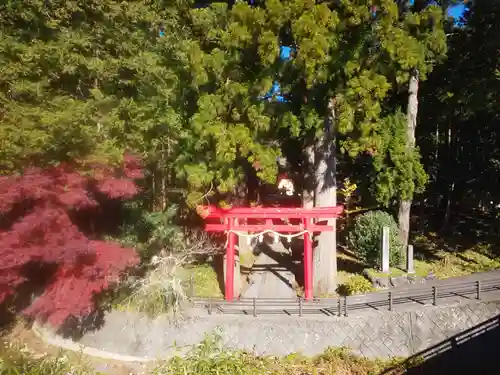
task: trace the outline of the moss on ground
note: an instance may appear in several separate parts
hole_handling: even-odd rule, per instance
[[[500,258],[493,253],[491,244],[479,243],[468,248],[449,247],[442,243],[440,239],[431,233],[429,236],[418,236],[415,240],[415,246],[418,250],[415,263],[422,268],[427,267],[428,272],[433,272],[438,278],[442,279],[450,277],[461,276],[477,272],[482,272],[500,269]]]
[[[192,278],[194,292],[194,296],[219,298],[223,296],[219,283],[217,274],[213,266],[209,264],[202,264],[198,265],[193,265],[185,267],[178,272],[180,277],[188,286]]]
[[[371,278],[390,277],[388,276],[395,277],[402,276],[407,274],[406,270],[399,268],[395,267],[391,267],[388,273],[382,272],[373,268],[368,268],[364,271],[369,274]],[[423,277],[427,276],[431,271],[431,266],[427,263],[423,262],[415,261],[414,268],[415,266],[415,273],[412,275]]]

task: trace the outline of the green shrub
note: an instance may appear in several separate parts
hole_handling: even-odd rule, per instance
[[[266,360],[257,358],[248,352],[229,350],[223,346],[221,334],[215,331],[212,335],[207,335],[203,341],[195,347],[183,357],[175,357],[154,369],[152,375],[184,374],[189,375],[238,375],[263,374],[270,373],[267,371]]]
[[[130,286],[130,290],[131,294],[118,302],[116,307],[121,310],[137,311],[145,313],[153,318],[163,314],[176,313],[187,298],[185,287],[182,280],[178,274],[178,270],[181,266],[181,260],[176,257],[164,254],[160,254],[153,259],[153,268],[149,270],[145,277],[135,280]]]
[[[92,370],[85,364],[77,364],[71,363],[69,359],[62,354],[56,357],[48,356],[50,355],[37,356],[25,346],[22,347],[18,345],[10,343],[4,343],[3,347],[0,343],[0,375],[69,375],[100,375]]]
[[[381,252],[382,232],[384,227],[389,227],[390,231],[390,257],[389,261],[391,266],[399,266],[401,261],[402,243],[398,236],[398,226],[393,217],[388,213],[381,211],[371,211],[360,215],[356,218],[352,229],[349,234],[349,238],[354,250],[358,257],[370,266],[375,266],[379,265]]]
[[[316,357],[310,358],[297,353],[293,353],[283,358],[258,356],[242,351],[231,350],[223,346],[221,336],[216,333],[206,337],[205,340],[184,356],[174,358],[159,365],[152,371],[151,375],[262,375],[271,374],[275,375],[310,374],[338,375],[343,374],[354,374],[365,375],[386,373],[383,371],[400,364],[400,360],[383,361],[364,358],[356,356],[346,348],[329,348],[322,354]]]
[[[210,264],[198,264],[210,256],[222,254],[222,247],[207,234],[199,231],[192,231],[182,237],[183,241],[179,241],[176,247],[168,247],[152,257],[150,263],[142,265],[146,271],[142,278],[130,277],[127,283],[123,283],[120,289],[113,293],[107,305],[112,308],[142,312],[154,317],[161,315],[181,312],[188,302],[191,293],[190,282],[192,277],[195,296],[212,297],[223,297],[219,284],[217,273]],[[167,236],[167,232],[163,232],[163,236]]]
[[[374,289],[371,282],[362,275],[354,275],[348,279],[345,283],[339,286],[338,291],[339,294],[344,295],[365,294],[373,291]]]

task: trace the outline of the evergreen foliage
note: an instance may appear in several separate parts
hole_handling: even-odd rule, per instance
[[[263,2],[212,3],[203,7],[191,0],[72,1],[44,0],[5,1],[0,4],[0,175],[20,189],[2,190],[1,210],[24,220],[37,220],[38,204],[30,202],[34,192],[59,189],[53,173],[72,175],[80,173],[68,165],[119,167],[124,150],[134,150],[144,160],[146,176],[140,205],[165,213],[174,201],[191,204],[225,199],[255,174],[264,182],[274,182],[277,171],[276,159],[282,152],[303,169],[308,169],[301,151],[321,140],[329,103],[333,103],[340,177],[348,177],[370,192],[369,198],[386,207],[424,192],[428,179],[430,184],[420,207],[444,208],[448,219],[455,209],[473,208],[494,217],[500,200],[498,192],[499,149],[497,139],[499,78],[498,31],[499,1],[473,2],[461,26],[445,22],[444,11],[452,1],[439,1],[347,0],[323,2],[296,0],[270,0]],[[95,197],[78,184],[50,199],[58,202],[51,215],[61,228],[66,224],[77,241],[83,241],[66,207],[94,205]],[[413,69],[419,70],[421,86],[416,148],[406,148],[406,117],[398,108],[406,106],[408,77]],[[96,176],[88,178],[104,193],[114,198],[129,197],[136,191],[131,182]],[[17,274],[2,274],[12,288],[21,281]],[[280,52],[288,48],[292,51],[290,59],[279,59]],[[15,211],[24,204],[35,210],[29,214]],[[268,100],[261,99],[278,86],[281,90]],[[35,253],[44,250],[40,249],[27,252],[26,259],[33,259]],[[183,193],[180,198],[171,191]]]
[[[371,10],[372,2],[349,0],[334,3],[291,0],[266,2],[255,7],[239,1],[232,8],[222,2],[196,9],[190,1],[177,1],[166,4],[160,1],[137,0],[126,2],[107,0],[96,2],[31,0],[21,3],[9,0],[0,8],[0,23],[5,32],[0,44],[3,66],[0,89],[2,116],[0,166],[4,172],[20,169],[30,162],[44,163],[81,158],[116,161],[126,148],[143,154],[151,174],[150,193],[165,195],[165,183],[186,189],[188,202],[198,202],[211,186],[219,193],[230,192],[243,181],[246,167],[252,164],[264,182],[273,182],[277,173],[276,158],[284,141],[298,136],[304,144],[311,143],[323,129],[327,104],[332,96],[336,98],[340,150],[354,157],[365,152],[376,156],[389,149],[384,136],[385,117],[394,115],[383,106],[388,95],[403,88],[412,68],[418,68],[424,79],[445,51],[442,10],[434,5],[401,17],[396,3],[390,0],[378,1],[375,18]],[[418,184],[383,188],[382,201],[402,191],[410,195],[419,188],[421,167],[411,179]],[[286,102],[260,100],[277,80],[287,98]],[[286,61],[279,60],[280,45],[294,47],[293,59]],[[376,182],[396,186],[402,180],[390,173]],[[408,163],[399,163],[397,169],[406,168]]]
[[[459,211],[495,217],[500,199],[498,193],[500,157],[498,138],[500,82],[499,78],[500,60],[498,53],[500,46],[500,31],[497,20],[500,15],[500,1],[475,1],[469,3],[469,10],[464,14],[463,25],[448,26],[448,36],[449,51],[448,58],[422,87],[421,123],[423,127],[417,139],[422,149],[424,163],[430,175],[430,185],[427,192],[428,202],[435,207],[436,212],[443,213],[437,229],[451,229],[450,221]],[[495,222],[488,226],[497,226]]]
[[[355,219],[353,227],[349,236],[353,249],[359,258],[365,262],[368,266],[380,266],[383,227],[388,227],[390,231],[389,238],[390,253],[389,256],[389,262],[391,266],[399,266],[401,261],[402,245],[398,235],[398,227],[393,217],[388,213],[381,211],[371,211],[360,215]]]
[[[408,149],[406,146],[406,116],[400,110],[396,110],[395,113],[387,116],[383,119],[380,134],[382,141],[380,150],[373,155],[373,177],[372,194],[376,197],[377,201],[387,206],[393,203],[395,196],[402,200],[412,198],[413,193],[423,193],[428,177],[421,162],[418,148]]]

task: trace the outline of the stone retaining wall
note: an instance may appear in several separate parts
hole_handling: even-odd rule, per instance
[[[319,354],[329,347],[347,347],[357,354],[371,358],[407,357],[442,341],[500,314],[500,302],[476,302],[460,306],[448,307],[424,307],[415,311],[373,313],[365,316],[339,317],[310,317],[262,316],[257,318],[244,316],[217,316],[190,318],[175,322],[163,317],[152,320],[137,313],[114,311],[107,315],[105,326],[98,331],[84,335],[79,344],[108,352],[137,357],[162,358],[172,354],[172,347],[185,348],[201,342],[207,334],[219,331],[226,347],[251,351],[257,354],[281,356],[296,352],[311,355]]]

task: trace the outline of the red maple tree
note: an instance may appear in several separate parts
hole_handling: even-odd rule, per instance
[[[28,316],[60,326],[69,316],[82,317],[95,310],[94,298],[96,294],[112,286],[118,281],[123,271],[139,262],[138,254],[132,249],[124,248],[117,244],[89,239],[75,223],[74,217],[85,212],[96,212],[102,199],[126,199],[135,196],[139,190],[134,180],[143,177],[140,161],[133,157],[125,155],[121,168],[114,168],[103,165],[93,165],[84,173],[79,165],[66,164],[48,168],[33,168],[25,170],[21,176],[4,176],[0,178],[0,304],[17,291],[18,287],[29,279],[26,270],[32,264],[48,264],[57,266],[43,292],[24,312]]]

